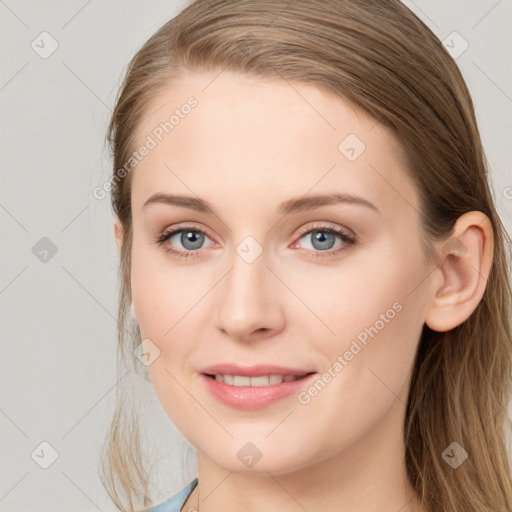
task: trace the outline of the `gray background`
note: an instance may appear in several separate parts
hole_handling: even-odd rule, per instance
[[[96,200],[91,190],[110,176],[110,165],[103,143],[108,120],[122,74],[131,56],[152,33],[183,6],[184,2],[156,0],[151,2],[112,0],[32,1],[0,0],[1,64],[0,68],[1,152],[0,220],[1,229],[0,300],[1,355],[0,418],[1,442],[0,511],[114,511],[99,481],[97,471],[99,451],[113,411],[116,381],[117,250],[114,242],[109,199]],[[512,148],[512,75],[510,63],[512,0],[406,1],[443,41],[455,30],[470,46],[456,59],[466,79],[475,103],[479,125],[491,167],[496,200],[509,232],[512,225]],[[167,467],[161,490],[163,496],[182,487],[194,475],[194,463],[188,464],[182,476],[179,455],[184,443],[147,388],[155,441],[165,447]],[[38,52],[51,50],[51,38],[39,35],[46,30],[58,44],[56,52],[44,59],[31,45],[39,44]],[[48,442],[59,455],[46,470],[32,459],[50,462],[51,450],[40,443]],[[458,36],[452,37],[454,51],[461,52],[464,42]]]

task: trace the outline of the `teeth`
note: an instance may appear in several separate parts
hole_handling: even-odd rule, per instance
[[[279,375],[270,375],[269,377],[270,385],[277,384],[281,384],[279,383],[283,382],[283,377]]]
[[[233,383],[234,385],[235,386],[250,386],[251,384],[251,378],[246,376],[235,376],[233,377],[234,381]]]
[[[216,374],[214,379],[219,382],[223,382],[229,385],[238,386],[267,386],[297,380],[297,377],[293,375],[271,375],[251,377],[246,376],[230,375]]]
[[[260,386],[268,386],[269,384],[269,376],[259,376],[257,377],[246,377],[244,378],[248,380],[248,383],[243,385]],[[239,385],[237,383],[237,379],[241,379],[241,377],[237,377],[236,379],[235,377],[235,385]]]

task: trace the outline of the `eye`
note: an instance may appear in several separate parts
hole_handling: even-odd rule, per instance
[[[306,247],[308,253],[314,257],[327,257],[334,256],[340,253],[356,243],[355,238],[343,230],[329,226],[315,226],[314,228],[307,231],[300,236],[299,240],[304,239],[311,244],[312,250]],[[333,249],[333,247],[336,242],[337,237],[341,242],[338,247]],[[296,248],[298,244],[296,243],[291,247]]]
[[[157,245],[161,245],[166,252],[171,253],[179,257],[187,258],[190,257],[195,257],[198,252],[198,249],[202,248],[205,238],[209,238],[203,231],[190,226],[182,228],[165,230],[156,240]],[[182,250],[173,249],[177,244],[181,244],[183,248]]]
[[[340,229],[330,226],[320,225],[303,232],[300,236],[299,240],[304,239],[311,244],[312,249],[306,247],[306,252],[314,257],[331,257],[340,253],[356,243],[355,237]],[[192,226],[178,228],[171,228],[163,232],[155,241],[157,245],[162,246],[165,251],[181,258],[189,258],[198,256],[206,238],[211,239],[201,230]],[[333,249],[337,237],[341,242],[337,248]],[[295,242],[291,248],[297,248],[299,243]],[[176,245],[181,245],[184,249],[175,249]]]

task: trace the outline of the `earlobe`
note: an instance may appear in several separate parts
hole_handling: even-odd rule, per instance
[[[123,236],[123,229],[121,224],[117,217],[114,223],[114,232],[117,246],[119,250],[120,250],[122,246]]]
[[[440,332],[448,331],[464,322],[474,311],[483,297],[492,262],[493,252],[493,231],[489,218],[481,212],[473,211],[460,216],[456,223],[452,235],[438,246],[439,264],[439,270],[442,276],[441,283],[436,283],[426,315],[425,322],[432,330]]]

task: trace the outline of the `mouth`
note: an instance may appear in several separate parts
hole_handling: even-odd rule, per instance
[[[235,409],[248,410],[254,410],[268,407],[276,402],[292,396],[311,384],[317,372],[304,372],[296,369],[294,374],[289,370],[273,373],[259,373],[254,370],[246,373],[252,373],[252,375],[242,375],[235,373],[221,373],[217,371],[200,374],[203,382],[211,396],[221,403]]]

